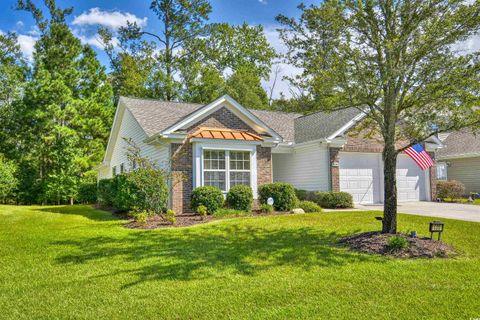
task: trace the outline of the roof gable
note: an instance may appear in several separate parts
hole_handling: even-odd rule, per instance
[[[228,95],[224,95],[211,103],[196,110],[171,126],[162,131],[163,134],[171,134],[177,131],[190,127],[201,120],[222,108],[226,108],[227,109],[257,132],[261,134],[266,134],[281,142],[283,139],[279,134],[246,108],[245,108]]]

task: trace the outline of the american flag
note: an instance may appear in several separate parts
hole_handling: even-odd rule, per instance
[[[413,159],[422,170],[425,170],[430,167],[434,165],[433,161],[429,155],[425,150],[420,144],[415,144],[404,151],[404,154],[405,153]]]

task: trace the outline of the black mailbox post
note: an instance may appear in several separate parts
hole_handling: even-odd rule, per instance
[[[434,221],[430,223],[429,230],[431,234],[431,239],[433,239],[433,233],[438,233],[438,240],[442,239],[441,238],[441,234],[444,230],[444,223],[443,223],[439,221]]]

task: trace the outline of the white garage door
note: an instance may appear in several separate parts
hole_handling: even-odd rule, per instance
[[[383,202],[383,162],[380,154],[347,152],[340,152],[340,161],[339,165],[340,179],[340,190],[351,194],[355,203],[367,204]],[[398,202],[426,200],[427,198],[426,173],[419,168],[411,158],[406,155],[398,155],[396,175],[397,180]]]
[[[398,201],[400,202],[405,201],[413,201],[426,200],[426,173],[420,169],[416,163],[412,159],[406,155],[399,155],[397,161],[397,168],[396,172]]]
[[[381,159],[378,154],[356,153],[341,152],[340,155],[339,171],[340,175],[340,190],[351,194],[355,203],[363,203],[368,204],[381,202],[382,187],[381,186]]]

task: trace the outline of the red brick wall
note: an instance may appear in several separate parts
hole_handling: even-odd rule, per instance
[[[339,154],[340,148],[330,148],[330,178],[330,182],[331,190],[335,192],[336,192],[340,191],[339,174]]]
[[[176,213],[190,212],[190,197],[193,186],[192,153],[192,147],[191,143],[187,142],[184,144],[171,143],[172,170],[171,206]]]
[[[272,183],[273,179],[272,174],[272,164],[271,147],[265,147],[257,146],[257,185],[259,186],[263,184]]]
[[[186,132],[190,133],[195,131],[200,127],[223,128],[231,129],[242,130],[253,133],[258,133],[229,110],[227,108],[223,107],[213,113],[207,117],[189,127]]]
[[[430,189],[431,199],[432,201],[436,201],[437,196],[436,195],[437,174],[437,172],[436,163],[434,160],[434,164],[433,166],[429,168],[430,178]],[[435,156],[434,153],[430,152],[429,151],[429,155],[435,160]]]
[[[192,144],[188,142],[184,144],[171,144],[171,154],[179,153],[172,162],[172,180],[171,207],[176,213],[191,212],[190,205],[190,198],[193,187],[193,159]],[[245,123],[226,108],[221,108],[204,119],[188,128],[186,132],[191,133],[201,127],[228,128],[232,129],[243,130],[254,133],[257,133]],[[272,165],[271,148],[265,147],[257,146],[257,184],[259,185],[272,182]]]
[[[356,132],[351,130],[347,135],[347,142],[342,151],[353,152],[381,153],[383,152],[383,138],[378,134],[371,137],[367,135],[367,131]],[[399,140],[396,145],[397,148],[401,148],[409,144],[409,142],[405,140]]]

